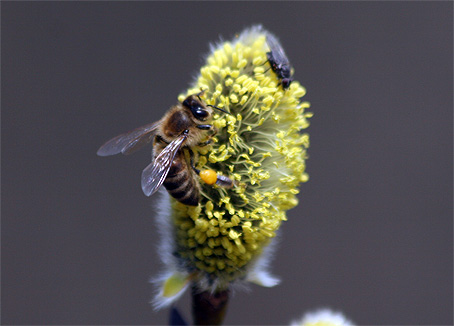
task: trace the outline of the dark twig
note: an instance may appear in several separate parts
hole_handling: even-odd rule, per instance
[[[172,306],[170,311],[169,318],[169,325],[172,326],[186,326],[188,325],[184,319],[183,317],[175,306]]]
[[[192,288],[192,311],[195,325],[221,325],[224,319],[225,314],[227,309],[229,296],[229,290],[225,290],[213,293],[208,291],[200,292],[194,285]]]

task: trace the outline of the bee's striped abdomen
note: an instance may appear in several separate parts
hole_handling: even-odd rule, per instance
[[[174,160],[167,176],[164,182],[164,185],[170,195],[183,204],[193,206],[197,206],[199,201],[199,194],[197,180],[193,177],[192,173],[192,169],[187,164],[182,151],[180,151],[177,155]]]

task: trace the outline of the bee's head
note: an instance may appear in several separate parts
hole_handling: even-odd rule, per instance
[[[216,109],[225,113],[230,114],[230,113],[222,109],[212,105],[208,105],[204,104],[199,95],[203,94],[203,90],[201,93],[194,95],[190,95],[184,100],[182,104],[191,111],[196,120],[205,121],[210,118],[213,112],[212,108]]]
[[[212,111],[209,107],[208,109],[204,103],[195,95],[190,95],[184,100],[182,104],[191,111],[196,120],[202,121],[206,121],[211,115]]]

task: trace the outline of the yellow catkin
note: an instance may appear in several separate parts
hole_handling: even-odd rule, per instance
[[[267,62],[266,34],[260,32],[248,37],[241,37],[232,42],[224,42],[207,59],[206,65],[200,69],[200,75],[195,83],[180,99],[204,89],[202,99],[208,103],[226,109],[231,115],[215,112],[216,118],[211,122],[217,130],[214,141],[208,146],[193,149],[197,158],[197,167],[202,170],[214,171],[237,181],[235,187],[228,189],[200,182],[202,193],[198,208],[190,208],[172,199],[173,220],[179,231],[176,238],[178,256],[185,260],[183,265],[188,266],[190,271],[213,282],[224,285],[247,274],[247,265],[256,258],[275,235],[282,221],[286,221],[286,211],[296,205],[299,183],[309,180],[305,168],[306,151],[309,146],[309,134],[300,132],[309,126],[308,119],[313,115],[305,110],[311,106],[299,99],[307,92],[297,81],[293,81],[287,90],[283,90],[278,78]],[[213,185],[212,174],[205,179]]]

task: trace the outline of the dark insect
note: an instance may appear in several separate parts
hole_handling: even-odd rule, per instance
[[[271,68],[276,74],[281,83],[284,90],[288,89],[292,81],[293,81],[290,63],[282,47],[277,39],[272,35],[268,33],[266,36],[266,41],[270,50],[267,54],[268,61],[270,64]]]

